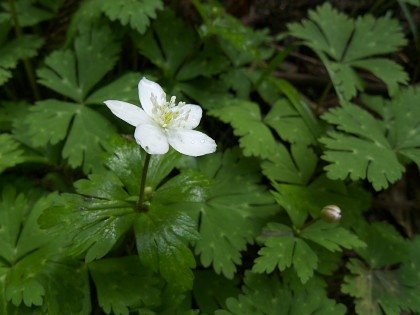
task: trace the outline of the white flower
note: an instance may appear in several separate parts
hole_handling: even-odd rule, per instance
[[[176,97],[172,96],[169,102],[166,99],[166,95],[160,85],[145,78],[142,78],[138,86],[140,102],[143,108],[125,102],[114,100],[109,100],[104,102],[108,107],[116,116],[135,127],[136,127],[134,135],[137,143],[149,154],[164,154],[168,152],[170,144],[176,150],[183,154],[191,156],[199,156],[215,152],[217,146],[214,140],[203,133],[198,131],[192,130],[198,126],[202,116],[202,110],[200,106],[196,105],[187,104],[180,102],[176,106]]]

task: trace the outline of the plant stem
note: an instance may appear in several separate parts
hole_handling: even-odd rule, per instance
[[[314,219],[313,220],[306,223],[299,229],[299,233],[300,233],[305,229],[314,224],[320,220],[320,217]]]
[[[32,90],[34,95],[35,100],[39,100],[41,97],[40,98],[40,93],[37,87],[34,72],[34,70],[31,63],[29,59],[25,58],[24,60],[23,58],[24,67]],[[19,23],[16,9],[15,4],[13,0],[9,0],[9,5],[14,24],[14,27],[17,38],[19,38],[23,36],[23,32],[21,28]]]
[[[144,212],[146,211],[146,207],[144,205],[144,197],[146,181],[148,168],[151,156],[150,154],[146,153],[146,155],[144,163],[142,175],[140,189],[139,199],[137,203],[137,211],[140,212]]]

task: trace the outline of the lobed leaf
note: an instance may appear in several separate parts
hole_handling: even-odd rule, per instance
[[[384,120],[375,119],[370,113],[356,105],[346,104],[340,108],[336,108],[323,115],[323,118],[343,132],[329,131],[327,136],[319,140],[325,144],[327,149],[322,158],[331,163],[325,168],[329,177],[333,179],[345,179],[348,175],[352,180],[367,179],[377,191],[388,187],[389,183],[393,183],[401,177],[405,169],[402,161],[402,157],[408,158],[420,166],[420,149],[419,108],[413,105],[420,99],[419,89],[410,88],[401,92],[397,97],[390,101],[365,96],[363,99],[373,110],[377,110]]]
[[[91,89],[103,78],[103,76],[113,68],[117,60],[117,54],[119,51],[119,46],[114,42],[113,37],[109,28],[104,28],[92,27],[89,29],[81,30],[81,34],[75,39],[74,46],[74,50],[65,49],[61,50],[56,50],[45,59],[45,67],[38,69],[37,74],[39,78],[39,83],[59,93],[69,97],[79,103],[83,103]]]
[[[15,141],[12,135],[8,134],[0,134],[0,173],[1,173],[8,168],[16,165],[23,162],[26,159],[22,156],[24,151],[19,148],[19,143]]]
[[[23,194],[17,195],[15,189],[7,185],[3,190],[0,207],[0,287],[5,304],[0,301],[0,309],[12,309],[12,305],[19,306],[18,310],[23,310],[22,305],[31,307],[41,306],[56,314],[60,308],[70,312],[75,312],[79,314],[90,314],[90,301],[81,297],[89,297],[89,288],[86,271],[81,264],[62,257],[62,249],[58,245],[59,239],[53,239],[38,227],[37,220],[44,209],[52,204],[52,197],[41,198],[32,207],[27,201]],[[64,288],[61,283],[67,283]]]
[[[244,282],[242,289],[243,293],[236,298],[232,297],[228,298],[226,302],[227,306],[226,310],[219,310],[215,312],[216,315],[237,314],[277,314],[281,315],[292,314],[346,314],[346,307],[342,304],[338,304],[333,300],[328,298],[324,285],[319,279],[314,278],[304,285],[295,280],[290,274],[284,273],[285,276],[282,282],[275,276],[258,275],[246,270]]]
[[[117,0],[119,1],[111,0],[100,0],[101,9],[106,16],[110,18],[111,21],[119,20],[122,25],[129,25],[133,29],[140,33],[144,33],[149,25],[151,19],[156,18],[156,10],[163,10],[163,4],[161,0]]]
[[[234,134],[241,137],[239,141],[240,146],[243,148],[245,156],[259,156],[263,158],[269,158],[274,152],[273,147],[276,145],[275,140],[270,130],[263,122],[258,104],[252,102],[240,100],[230,102],[228,106],[217,108],[210,111],[209,114],[218,117],[224,122],[231,123],[234,129]]]
[[[356,20],[348,18],[345,14],[339,12],[332,7],[330,3],[327,2],[313,10],[309,11],[310,20],[304,20],[300,23],[292,23],[287,25],[292,35],[305,40],[306,44],[314,50],[322,60],[328,71],[337,93],[342,100],[350,100],[358,91],[363,91],[364,85],[355,68],[362,68],[371,72],[385,82],[391,95],[396,95],[398,88],[398,84],[408,84],[408,76],[401,66],[389,59],[381,58],[372,58],[373,56],[393,52],[406,43],[402,29],[397,20],[386,17],[378,18],[368,15],[360,17]]]
[[[97,162],[97,157],[103,151],[102,147],[106,147],[108,138],[112,135],[114,129],[108,121],[102,116],[90,108],[72,103],[64,102],[56,100],[45,100],[37,103],[30,109],[31,113],[27,115],[24,122],[27,126],[26,135],[35,146],[44,146],[49,143],[55,144],[65,139],[65,142],[62,153],[63,157],[68,159],[69,163],[73,168],[82,165],[86,172],[100,166]]]
[[[195,260],[191,251],[188,247],[188,242],[199,239],[196,229],[196,224],[189,216],[178,210],[160,205],[152,204],[148,212],[138,215],[134,224],[137,248],[141,262],[152,270],[160,273],[167,282],[183,290],[187,290],[192,288],[193,280],[193,275],[191,268],[195,268]]]
[[[36,56],[38,49],[43,45],[43,40],[33,35],[24,35],[7,42],[1,44],[0,51],[0,85],[1,85],[8,81],[12,76],[11,70],[15,68],[20,60],[30,58]]]
[[[272,149],[272,153],[266,160],[261,163],[262,173],[272,181],[285,182],[295,184],[307,184],[311,178],[316,168],[317,162],[317,157],[312,149],[304,144],[300,143],[291,146],[291,151],[290,153],[284,145],[279,142],[278,141]]]

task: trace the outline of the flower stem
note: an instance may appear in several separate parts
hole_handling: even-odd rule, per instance
[[[146,153],[146,155],[144,163],[142,175],[140,189],[139,199],[137,203],[137,211],[140,212],[146,212],[147,209],[146,208],[144,204],[144,199],[146,182],[147,174],[148,169],[151,156],[150,154]]]

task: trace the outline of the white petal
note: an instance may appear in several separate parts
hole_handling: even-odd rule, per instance
[[[178,107],[181,113],[180,117],[177,119],[184,119],[185,117],[185,121],[183,124],[183,128],[188,129],[192,129],[196,128],[199,124],[202,116],[202,108],[197,105],[187,104],[181,107]]]
[[[192,130],[174,129],[168,131],[168,139],[169,143],[174,149],[183,154],[191,156],[199,156],[215,152],[217,147],[217,146],[214,140],[203,133],[198,131]]]
[[[147,153],[152,154],[164,154],[168,152],[169,146],[167,138],[165,134],[162,129],[154,124],[145,124],[137,127],[135,131],[134,138],[135,136],[136,141]]]
[[[104,102],[111,111],[115,115],[126,122],[135,127],[141,124],[149,123],[151,120],[147,114],[139,107],[132,104],[120,101],[114,100],[108,100]]]
[[[143,77],[138,85],[139,95],[140,101],[143,108],[148,115],[152,116],[153,104],[151,100],[152,93],[157,99],[159,104],[163,105],[166,101],[166,95],[160,85]]]

